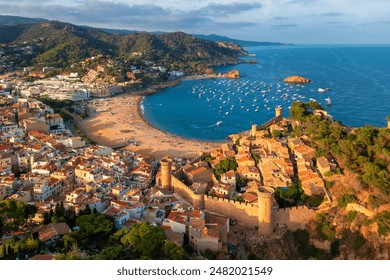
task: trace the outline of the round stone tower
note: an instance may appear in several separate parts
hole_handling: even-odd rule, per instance
[[[258,232],[259,236],[268,236],[272,234],[274,230],[273,211],[274,189],[269,187],[259,187],[257,192],[258,196]]]
[[[278,105],[275,109],[275,116],[277,117],[281,116],[279,117],[282,117],[282,107]]]
[[[161,179],[162,187],[164,188],[171,189],[171,182],[172,164],[172,160],[168,157],[163,157],[160,162],[161,166]]]
[[[257,127],[257,125],[256,124],[252,124],[251,135],[251,137],[256,137]]]

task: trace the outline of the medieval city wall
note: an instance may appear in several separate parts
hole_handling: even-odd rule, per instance
[[[296,206],[298,207],[285,208],[281,208],[274,211],[274,219],[276,227],[284,227],[286,226],[289,230],[294,231],[298,229],[304,229],[306,224],[315,219],[315,210],[311,209],[306,206]]]
[[[254,228],[258,226],[258,205],[221,198],[200,194],[196,194],[186,185],[174,176],[172,176],[172,184],[173,190],[189,202],[196,209],[205,210],[227,216],[231,219],[234,219],[246,226]],[[292,231],[305,228],[306,224],[315,219],[315,211],[305,206],[297,206],[297,207],[274,209],[273,216],[274,226],[279,228],[286,227]]]
[[[206,195],[204,198],[204,209],[209,211],[224,215],[232,219],[234,219],[246,226],[255,228],[258,224],[258,205],[252,204],[225,199]]]
[[[203,199],[204,195],[202,194],[196,194],[186,185],[177,178],[175,176],[171,176],[171,182],[174,192],[179,194],[179,195],[185,199],[196,209],[203,209],[204,205],[203,204]]]

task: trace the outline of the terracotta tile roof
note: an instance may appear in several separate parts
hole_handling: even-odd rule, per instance
[[[56,236],[60,235],[64,235],[67,233],[71,232],[71,230],[67,224],[65,223],[51,223],[49,224],[44,226],[39,229],[38,230],[38,237],[40,241],[46,241]]]
[[[204,228],[205,226],[205,220],[202,220],[194,219],[190,221],[190,227],[192,227],[192,228],[200,230]]]
[[[254,192],[245,192],[245,193],[241,195],[241,197],[245,202],[252,203],[257,203],[258,199],[257,193],[256,195]]]
[[[207,225],[209,226],[205,226],[202,230],[202,238],[205,237],[219,238],[220,234],[219,235],[218,225]]]
[[[206,223],[213,223],[221,225],[226,225],[229,218],[226,216],[215,214],[209,212],[205,212],[205,219]]]
[[[206,169],[208,168],[201,166],[199,167],[198,167],[192,170],[188,171],[189,174],[194,175],[201,173],[208,170]]]

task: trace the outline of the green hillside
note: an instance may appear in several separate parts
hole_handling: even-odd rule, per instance
[[[172,68],[186,69],[188,73],[202,72],[208,66],[222,65],[236,63],[239,56],[248,54],[241,47],[232,43],[220,44],[180,32],[159,34],[143,33],[137,33],[124,35],[118,34],[110,34],[95,28],[83,27],[57,21],[47,21],[42,23],[0,27],[0,43],[21,44],[39,42],[35,47],[34,55],[31,60],[31,65],[65,67],[84,59],[98,54],[107,55],[129,61],[134,59],[133,52],[141,53],[141,59]]]

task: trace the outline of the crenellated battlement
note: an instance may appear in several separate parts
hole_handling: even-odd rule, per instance
[[[179,179],[176,174],[171,176],[171,184],[173,191],[177,193],[189,202],[196,209],[205,210],[217,213],[239,221],[245,226],[255,228],[261,228],[260,235],[270,235],[276,227],[286,227],[291,230],[295,230],[299,228],[304,228],[309,221],[315,218],[315,211],[303,205],[284,208],[273,208],[273,193],[269,187],[258,191],[260,204],[251,203],[213,196],[206,194],[200,194],[196,193],[188,186]]]
[[[250,207],[256,207],[257,209],[258,205],[256,204],[246,202],[238,201],[226,198],[222,198],[210,195],[209,196],[208,194],[204,196],[208,198],[209,199],[216,200],[218,201],[241,205],[244,205]]]
[[[306,209],[310,210],[314,212],[314,210],[309,208],[305,205],[300,205],[298,206],[293,206],[281,208],[276,209],[275,211],[278,212],[284,212],[289,211],[294,209],[298,210],[302,209]]]

